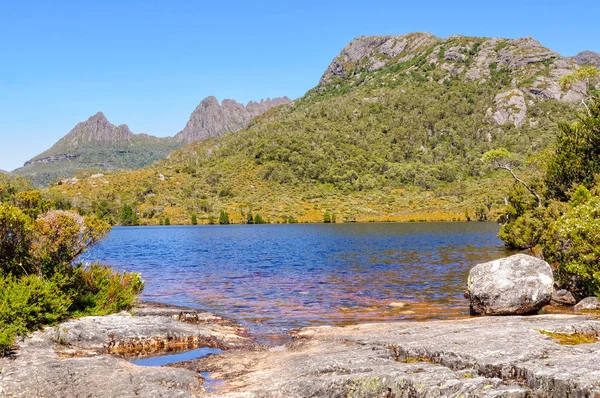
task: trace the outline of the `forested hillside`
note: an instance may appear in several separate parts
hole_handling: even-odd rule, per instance
[[[558,122],[573,119],[588,91],[595,91],[597,82],[560,86],[560,79],[580,69],[577,63],[545,48],[533,39],[489,39],[458,36],[442,39],[423,33],[399,36],[361,37],[351,42],[329,66],[317,86],[292,104],[275,108],[256,118],[243,131],[191,144],[175,152],[167,159],[141,170],[73,181],[51,188],[67,193],[82,212],[96,214],[114,223],[216,223],[222,211],[228,214],[228,222],[245,222],[259,214],[259,221],[279,222],[312,221],[383,221],[493,219],[502,213],[512,180],[510,175],[495,171],[481,160],[483,153],[496,148],[505,148],[512,153],[518,171],[534,180],[556,135]]]

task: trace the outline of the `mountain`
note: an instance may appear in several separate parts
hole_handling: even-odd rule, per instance
[[[545,152],[555,140],[558,122],[575,119],[586,92],[586,83],[563,88],[558,80],[580,68],[577,63],[545,47],[532,38],[507,39],[454,36],[442,39],[425,32],[392,36],[359,37],[347,45],[326,69],[315,87],[289,105],[276,107],[257,117],[242,131],[191,143],[172,153],[169,158],[137,171],[112,173],[103,177],[101,183],[96,179],[87,179],[53,188],[70,196],[77,208],[117,221],[121,206],[127,203],[136,209],[142,224],[157,224],[167,216],[172,223],[189,223],[192,214],[206,224],[223,210],[228,212],[233,222],[242,222],[252,213],[272,222],[321,221],[336,215],[336,221],[397,221],[440,220],[493,219],[502,213],[508,191],[513,181],[508,173],[494,170],[480,160],[489,149],[505,148],[514,154],[517,174],[533,183],[539,179]]]
[[[73,176],[76,172],[90,169],[100,171],[107,171],[121,169],[133,169],[142,167],[167,156],[182,145],[170,138],[159,138],[144,134],[133,134],[126,124],[117,126],[110,123],[102,112],[98,112],[87,120],[76,125],[72,130],[49,149],[26,162],[22,168],[14,170],[13,174],[31,178],[32,182],[37,186],[45,185],[60,178]]]
[[[570,59],[580,65],[592,65],[598,68],[600,67],[600,54],[595,52],[589,51],[583,51],[578,54]]]
[[[44,186],[58,179],[72,176],[85,170],[106,171],[125,169],[137,169],[168,156],[171,152],[187,143],[236,131],[246,126],[252,118],[261,114],[275,106],[290,103],[287,97],[250,102],[245,106],[227,98],[220,106],[215,97],[208,97],[201,102],[193,113],[185,128],[174,137],[160,138],[144,134],[133,134],[127,125],[112,125],[101,111],[86,120],[76,125],[72,130],[49,149],[26,162],[22,168],[14,170],[14,174],[30,178],[35,186]]]
[[[188,143],[212,137],[220,136],[226,133],[238,131],[247,125],[252,118],[260,115],[275,106],[287,104],[292,101],[287,97],[263,100],[259,102],[250,101],[246,106],[229,99],[224,99],[220,105],[215,97],[211,96],[203,100],[197,107],[191,115],[184,129],[175,136],[175,139],[182,142]]]

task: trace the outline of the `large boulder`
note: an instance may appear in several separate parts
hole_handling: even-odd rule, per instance
[[[553,276],[552,271],[548,263],[537,258],[522,254],[518,254],[509,257],[477,265],[471,269],[468,279],[468,291],[471,313],[475,315],[518,315],[535,313],[551,301],[553,290]]]

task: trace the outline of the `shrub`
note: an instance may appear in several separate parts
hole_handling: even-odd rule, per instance
[[[560,217],[552,225],[543,239],[544,253],[547,260],[558,263],[557,275],[560,284],[575,286],[575,291],[581,295],[600,294],[600,197],[595,197],[587,200],[583,203],[572,203],[571,208]]]
[[[541,243],[542,237],[550,227],[564,212],[569,207],[564,203],[556,201],[551,201],[547,207],[535,208],[534,210],[526,212],[512,221],[502,226],[500,230],[499,237],[510,247],[522,249],[529,249]]]
[[[105,237],[110,229],[109,224],[94,217],[83,217],[74,212],[54,210],[37,219],[34,225],[34,236],[31,246],[31,266],[28,273],[52,276],[58,268],[72,265],[76,258],[82,254],[89,248]]]
[[[88,315],[103,315],[121,311],[130,307],[138,294],[143,290],[144,284],[139,273],[123,273],[114,270],[110,267],[96,263],[85,266],[79,264],[74,268],[69,289],[72,295],[73,304],[71,309],[77,316]]]
[[[74,315],[101,315],[122,310],[130,306],[136,295],[140,293],[144,285],[139,274],[119,273],[106,266],[95,264],[85,267],[74,263],[79,256],[105,236],[111,228],[109,224],[95,217],[83,217],[72,211],[52,210],[32,220],[31,215],[42,210],[38,205],[41,197],[33,191],[26,191],[18,195],[16,202],[25,208],[26,212],[8,203],[0,203],[0,352],[11,346],[16,336],[57,322]]]
[[[69,295],[64,292],[51,280],[44,280],[35,275],[24,276],[20,278],[10,276],[0,276],[0,351],[4,351],[13,344],[15,336],[24,334],[29,331],[36,330],[47,324],[53,324],[67,316],[71,302]]]
[[[9,204],[0,203],[0,271],[5,274],[9,274],[20,275],[27,272],[26,268],[28,263],[29,251],[33,237],[33,227],[31,218],[23,213],[16,207]]]
[[[556,151],[549,163],[546,178],[546,186],[550,197],[562,200],[567,200],[571,189],[580,184],[590,188],[596,184],[596,177],[600,172],[600,98],[597,98],[589,107],[589,113],[580,115],[579,120],[573,123],[563,123],[559,125],[559,133]]]
[[[127,204],[122,207],[120,215],[120,220],[122,225],[127,226],[134,226],[139,224],[137,214],[135,210],[129,205],[128,206]]]
[[[224,225],[230,224],[228,213],[224,212],[226,211],[221,210],[219,217],[219,224]]]
[[[197,225],[198,223],[196,214],[192,214],[191,219],[191,224],[193,225]]]

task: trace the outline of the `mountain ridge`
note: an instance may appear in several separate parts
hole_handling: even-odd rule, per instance
[[[213,137],[217,137],[226,133],[238,131],[249,123],[251,119],[265,112],[275,106],[288,104],[292,101],[287,97],[277,97],[272,100],[268,98],[259,102],[249,101],[247,106],[230,99],[224,99],[220,104],[215,96],[210,96],[202,100],[192,113],[184,129],[175,135],[173,139],[187,143]]]
[[[191,116],[184,130],[172,137],[158,137],[146,134],[134,134],[126,124],[116,125],[112,124],[101,111],[78,123],[64,136],[56,142],[53,146],[24,163],[23,167],[13,170],[14,174],[31,178],[34,185],[41,186],[60,178],[72,177],[76,172],[88,169],[103,171],[122,169],[136,169],[168,156],[171,152],[187,143],[236,131],[242,128],[254,117],[275,106],[291,102],[287,97],[263,100],[257,102],[251,101],[245,106],[229,99],[224,99],[220,105],[215,97],[208,97],[201,102]],[[207,103],[210,105],[207,110],[197,111]]]

